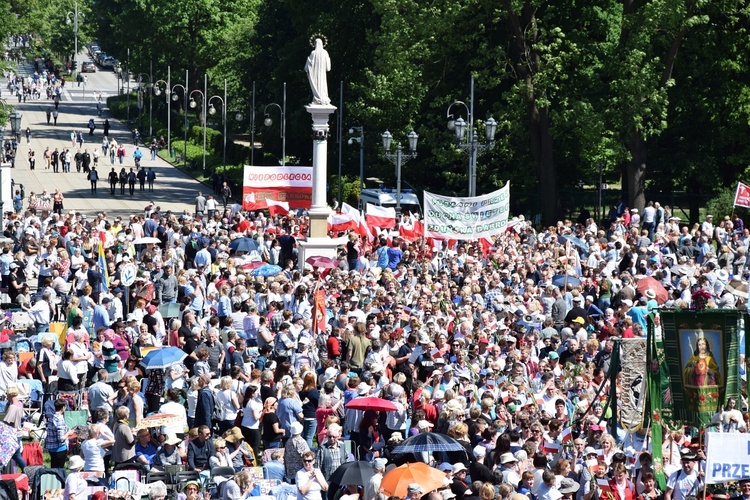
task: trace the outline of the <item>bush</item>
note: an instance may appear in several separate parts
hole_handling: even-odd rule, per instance
[[[707,202],[706,213],[714,214],[714,220],[720,221],[725,216],[736,212],[743,220],[747,214],[748,209],[741,207],[734,207],[734,200],[736,192],[736,186],[719,190],[713,198]]]

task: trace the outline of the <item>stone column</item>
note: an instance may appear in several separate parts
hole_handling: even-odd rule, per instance
[[[327,218],[330,212],[326,199],[327,169],[327,141],[329,133],[329,117],[337,108],[331,105],[311,104],[304,107],[311,114],[313,123],[312,127],[313,149],[313,176],[312,205],[309,211],[310,223],[310,238],[325,238],[327,234]]]

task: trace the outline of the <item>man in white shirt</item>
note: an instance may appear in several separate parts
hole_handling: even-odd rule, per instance
[[[666,491],[664,495],[664,500],[685,500],[690,496],[697,497],[703,488],[703,481],[696,467],[696,456],[691,450],[686,450],[681,457],[681,469],[675,472],[668,478]]]

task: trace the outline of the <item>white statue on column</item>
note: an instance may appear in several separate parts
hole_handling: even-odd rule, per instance
[[[331,101],[328,94],[327,79],[326,73],[331,70],[331,64],[329,54],[325,49],[321,38],[316,38],[314,49],[308,57],[305,66],[305,70],[308,74],[308,78],[313,95],[313,100],[312,104],[325,105],[330,105]]]

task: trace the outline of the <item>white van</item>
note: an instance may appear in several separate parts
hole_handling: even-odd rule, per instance
[[[396,207],[397,197],[396,189],[384,188],[378,189],[366,189],[362,190],[360,199],[365,210],[368,203],[384,207]],[[417,196],[411,189],[402,189],[401,193],[400,202],[402,213],[408,212],[411,213],[421,213],[421,205]]]

